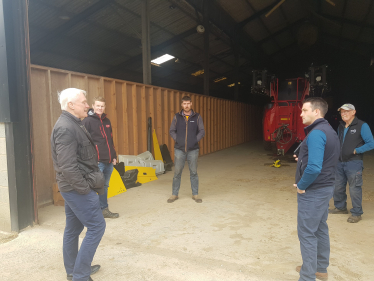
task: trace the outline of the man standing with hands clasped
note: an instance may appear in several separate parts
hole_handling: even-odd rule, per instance
[[[348,214],[347,205],[346,185],[348,180],[350,194],[352,202],[351,216],[346,220],[350,223],[356,223],[360,221],[363,213],[362,204],[362,186],[363,182],[362,178],[363,164],[363,153],[373,149],[374,147],[374,142],[372,133],[367,123],[360,120],[355,116],[356,112],[355,107],[351,104],[344,104],[337,110],[340,111],[342,120],[338,128],[338,132],[341,149],[338,163],[336,171],[336,176],[334,196],[334,202],[335,208],[329,211],[330,214]]]
[[[329,202],[333,195],[335,175],[335,168],[337,164],[340,150],[338,135],[324,118],[328,108],[327,102],[320,98],[316,97],[307,99],[303,103],[301,116],[304,125],[308,125],[305,129],[306,139],[301,143],[299,154],[297,159],[297,167],[295,179],[296,184],[298,208],[297,227],[303,264],[295,269],[300,273],[299,281],[327,280],[328,276],[327,269],[329,265],[330,246],[327,222]]]
[[[174,160],[175,170],[172,187],[172,195],[166,202],[171,203],[177,200],[181,182],[181,177],[185,162],[187,159],[189,165],[192,194],[192,198],[197,203],[201,203],[202,199],[198,198],[198,190],[199,180],[197,172],[197,163],[199,152],[199,147],[198,142],[204,137],[205,133],[203,121],[199,113],[194,112],[192,109],[192,102],[190,96],[183,96],[181,105],[183,109],[176,114],[172,121],[170,129],[170,134],[175,142]]]

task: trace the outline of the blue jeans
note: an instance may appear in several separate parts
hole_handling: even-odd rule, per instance
[[[305,194],[297,194],[298,208],[298,215],[297,219],[298,223],[297,227],[303,264],[301,268],[299,281],[316,281],[315,273],[317,272],[326,273],[329,265],[330,247],[329,235],[327,222],[329,202],[333,195],[334,187],[330,187],[326,187],[308,190],[307,188]]]
[[[187,160],[189,166],[192,195],[198,195],[198,189],[199,181],[197,171],[197,162],[199,153],[199,149],[194,150],[186,152],[175,148],[174,155],[174,162],[175,168],[173,181],[172,188],[172,195],[178,196],[179,191],[181,182],[181,177],[185,162]]]
[[[350,211],[353,216],[359,216],[363,214],[362,205],[362,187],[363,181],[362,177],[363,165],[363,160],[352,160],[354,161],[343,162],[339,162],[336,169],[336,175],[334,197],[334,204],[336,208],[341,209],[346,209],[347,205],[347,201],[346,186],[348,180],[349,186],[349,190],[352,202],[353,207]]]
[[[63,256],[65,268],[67,274],[73,274],[73,281],[87,281],[91,272],[91,264],[97,248],[105,231],[106,225],[100,206],[98,194],[92,190],[89,194],[84,195],[80,194],[75,191],[65,192],[60,192],[65,201],[66,225],[63,240]],[[79,236],[85,226],[88,230],[78,252]]]
[[[100,195],[99,196],[101,209],[105,209],[108,208],[108,200],[107,198],[109,183],[113,169],[113,163],[106,163],[100,162],[99,161],[98,166],[100,170],[104,175],[105,179],[104,188],[104,194]]]

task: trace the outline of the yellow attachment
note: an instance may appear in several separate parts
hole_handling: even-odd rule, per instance
[[[154,152],[155,160],[162,160],[160,161],[164,162],[162,156],[160,148],[157,137],[155,130],[153,132],[153,136]]]
[[[124,184],[120,175],[116,169],[113,169],[113,171],[109,182],[108,193],[108,198],[115,196],[124,192],[126,192],[126,189]]]
[[[136,169],[138,170],[138,173],[137,182],[144,184],[145,183],[156,180],[158,179],[155,172],[155,169],[150,167],[145,167],[129,166],[125,166],[125,171]]]
[[[270,167],[274,167],[277,168],[281,167],[280,160],[276,160],[271,166],[270,164]]]

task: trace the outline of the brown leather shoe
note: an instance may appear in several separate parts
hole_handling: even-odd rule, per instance
[[[172,203],[179,198],[177,197],[179,196],[172,195],[167,201],[167,203]]]
[[[327,281],[328,279],[328,273],[323,273],[317,272],[315,273],[316,279],[324,281]],[[296,269],[297,272],[300,272],[301,268],[301,266],[297,266]]]
[[[202,199],[198,198],[198,195],[193,195],[192,197],[193,201],[194,199],[196,203],[202,203]]]
[[[361,219],[362,221],[362,217],[360,216],[355,216],[351,215],[347,220],[347,222],[352,223],[358,223]]]

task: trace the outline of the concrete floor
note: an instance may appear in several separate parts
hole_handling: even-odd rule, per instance
[[[293,187],[296,164],[291,163],[278,169],[263,165],[272,161],[258,142],[252,142],[199,158],[200,193],[203,203],[198,205],[191,198],[187,164],[184,171],[179,200],[171,204],[165,203],[171,192],[172,172],[160,176],[159,180],[132,189],[109,200],[111,210],[120,213],[120,219],[107,220],[107,228],[94,260],[94,264],[101,264],[102,268],[98,273],[92,276],[95,281],[134,280],[167,281],[186,280],[237,280],[299,280],[294,268],[302,263],[296,228],[297,205],[296,192]],[[1,280],[13,281],[28,280],[66,280],[62,259],[62,237],[65,223],[63,207],[48,206],[39,210],[40,225],[24,230],[14,240],[0,245],[0,264]],[[330,276],[329,280],[374,280],[374,238],[374,152],[365,156],[363,220],[357,224],[346,223],[347,215],[331,215],[328,220],[331,240]]]

